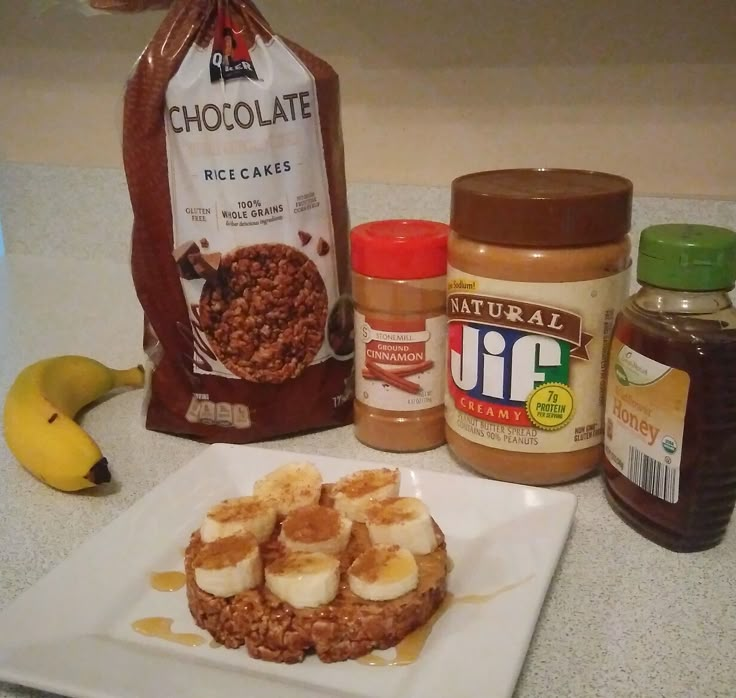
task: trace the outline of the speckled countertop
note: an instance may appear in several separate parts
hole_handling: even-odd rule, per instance
[[[578,508],[569,541],[548,594],[515,694],[517,698],[553,697],[578,698],[724,698],[736,695],[736,529],[732,528],[721,546],[708,552],[686,555],[669,553],[633,533],[609,510],[597,478],[562,488],[578,495]],[[85,415],[82,422],[103,446],[119,486],[106,496],[74,496],[50,490],[18,466],[2,441],[0,454],[0,608],[5,606],[68,555],[81,541],[104,526],[205,446],[143,429],[140,390],[110,398]],[[29,362],[50,354],[79,353],[100,357],[112,365],[125,366],[140,361],[141,316],[126,264],[100,260],[94,262],[16,254],[0,260],[0,394],[4,395],[16,373]],[[319,454],[376,460],[383,456],[357,443],[348,427],[263,444],[267,447]],[[390,456],[390,461],[476,477],[456,464],[444,447],[420,455]],[[41,696],[46,694],[0,683],[0,697]]]
[[[547,597],[514,698],[734,698],[736,688],[736,524],[718,549],[682,556],[659,548],[631,531],[608,509],[597,478],[560,488],[577,494],[578,506],[572,531]],[[0,260],[0,397],[4,395],[19,369],[38,358],[65,353],[87,354],[119,367],[139,363],[142,316],[132,286],[127,259],[130,212],[121,172],[0,163],[0,205],[9,256]],[[142,392],[134,391],[115,396],[83,415],[83,424],[103,446],[117,484],[106,496],[62,494],[47,488],[18,466],[0,439],[0,610],[49,571],[79,545],[206,446],[144,429],[141,411]],[[395,216],[413,216],[447,220],[448,189],[354,184],[350,189],[352,222]],[[347,427],[260,444],[271,448],[391,462],[476,477],[454,462],[445,447],[419,455],[387,456],[360,445]],[[693,221],[736,227],[736,202],[653,199],[635,200],[633,237],[650,222]],[[48,695],[0,682],[0,698]]]

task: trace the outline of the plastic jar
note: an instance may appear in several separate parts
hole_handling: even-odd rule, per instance
[[[736,233],[727,229],[701,225],[671,224],[648,227],[641,234],[637,272],[641,288],[625,305],[616,322],[610,357],[606,404],[605,457],[603,475],[608,499],[615,511],[636,530],[665,547],[679,551],[696,551],[713,547],[723,539],[736,502],[736,402],[736,311],[728,294],[736,279]]]
[[[448,251],[448,369],[446,403],[447,442],[455,457],[487,477],[527,484],[554,484],[576,479],[592,471],[602,459],[602,423],[607,350],[617,312],[628,294],[629,281],[632,184],[626,178],[599,172],[551,169],[483,171],[458,178],[452,184],[451,234]]]
[[[448,226],[442,223],[418,220],[388,220],[368,223],[355,227],[351,233],[352,286],[355,303],[355,360],[356,382],[354,409],[355,435],[362,443],[381,450],[403,452],[428,450],[444,443],[444,377],[447,321],[445,311]]]

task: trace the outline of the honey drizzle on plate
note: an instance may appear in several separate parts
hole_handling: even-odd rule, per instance
[[[435,624],[453,604],[479,604],[484,603],[524,583],[527,578],[517,583],[507,586],[489,594],[471,594],[460,596],[447,592],[446,596],[431,618],[423,625],[417,628],[402,639],[394,648],[396,653],[394,659],[387,659],[376,654],[370,653],[356,659],[358,663],[370,666],[403,666],[413,663],[418,657],[426,643],[429,636]]]
[[[192,633],[179,633],[172,631],[173,619],[164,617],[147,617],[134,621],[131,625],[132,629],[141,634],[166,640],[187,646],[194,647],[201,645],[205,642],[205,638],[200,635]]]
[[[414,662],[419,655],[427,640],[435,624],[452,604],[455,598],[449,591],[440,605],[430,619],[423,625],[417,628],[403,638],[395,647],[396,654],[394,659],[387,659],[372,653],[359,657],[356,661],[361,664],[372,666],[401,666]]]
[[[179,571],[165,571],[161,572],[153,572],[150,576],[150,584],[153,589],[163,592],[172,592],[180,589],[186,584],[186,578],[184,573]]]

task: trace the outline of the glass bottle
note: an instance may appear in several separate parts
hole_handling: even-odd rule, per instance
[[[603,471],[606,494],[613,509],[636,530],[666,548],[682,552],[712,548],[722,540],[736,503],[736,311],[728,294],[736,278],[736,234],[732,230],[701,225],[673,224],[653,226],[641,232],[637,277],[643,287],[628,300],[617,319],[609,355],[605,421],[605,459]]]

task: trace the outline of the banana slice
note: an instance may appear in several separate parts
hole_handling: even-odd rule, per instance
[[[279,539],[288,551],[318,552],[332,554],[340,553],[345,549],[349,541],[352,527],[352,521],[341,515],[334,509],[318,505],[310,505],[293,511],[287,516],[282,525]]]
[[[303,506],[318,503],[321,495],[322,477],[319,471],[312,463],[304,462],[288,463],[281,466],[256,482],[253,491],[254,495],[269,502],[276,509],[278,516],[283,517],[287,515],[292,511]]]
[[[263,580],[263,567],[257,541],[253,534],[245,533],[217,539],[203,545],[193,560],[194,574],[197,586],[204,591],[218,597],[229,597],[259,586]]]
[[[423,555],[432,552],[438,544],[432,519],[426,505],[419,499],[408,497],[397,497],[374,503],[366,512],[366,524],[370,538],[374,545],[379,544],[397,545],[405,548],[415,554]]]
[[[418,583],[418,568],[415,558],[409,550],[395,545],[389,546],[374,546],[359,555],[348,569],[348,581],[351,591],[361,598],[372,601],[384,601],[394,599],[415,589]]]
[[[253,496],[247,496],[238,498],[226,499],[209,510],[200,528],[200,536],[204,542],[210,542],[220,538],[246,532],[253,533],[258,543],[262,543],[270,537],[276,523],[276,510],[270,503]]]
[[[354,521],[364,522],[366,509],[376,501],[398,496],[400,485],[400,474],[398,469],[384,468],[358,471],[342,478],[336,482],[332,491],[335,509]]]
[[[315,607],[328,603],[334,599],[338,590],[340,576],[338,559],[327,554],[316,552],[291,552],[273,561],[266,567],[265,574],[266,586],[275,595],[295,608]]]

